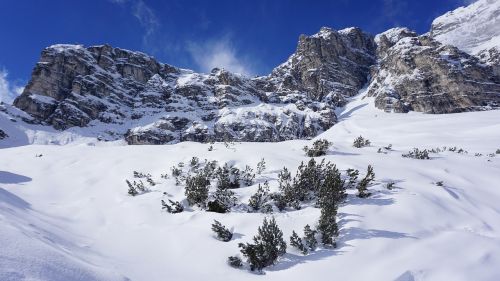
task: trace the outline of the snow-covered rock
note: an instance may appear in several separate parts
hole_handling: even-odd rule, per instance
[[[484,62],[498,65],[500,61],[500,57],[498,53],[500,52],[500,1],[496,0],[478,0],[467,6],[458,8],[443,15],[437,18],[433,21],[430,34],[433,38],[445,44],[453,45],[470,54],[480,56]]]
[[[301,36],[297,50],[288,61],[275,69],[270,75],[251,79],[218,68],[207,74],[197,73],[163,64],[142,53],[124,50],[106,45],[86,48],[80,45],[54,45],[44,50],[22,95],[15,100],[14,105],[34,117],[23,120],[52,126],[60,131],[74,127],[90,127],[89,134],[109,139],[125,138],[129,144],[162,144],[188,140],[193,141],[227,140],[250,141],[277,141],[301,138],[311,138],[331,127],[336,121],[334,108],[345,103],[345,98],[354,95],[366,82],[370,66],[375,60],[373,38],[356,28],[337,31],[324,27],[319,33],[311,36]]]

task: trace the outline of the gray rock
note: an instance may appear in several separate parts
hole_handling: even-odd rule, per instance
[[[380,53],[385,54],[380,59],[373,73],[373,77],[369,87],[368,96],[376,96],[375,103],[376,107],[388,111],[400,112],[417,111],[428,113],[451,113],[496,108],[500,106],[500,82],[492,67],[481,63],[476,57],[467,54],[452,46],[442,44],[427,36],[417,36],[402,29],[387,31],[392,35],[399,33],[395,41],[388,45],[385,34],[380,36]]]

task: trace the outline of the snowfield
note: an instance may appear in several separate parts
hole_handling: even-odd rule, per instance
[[[161,210],[160,199],[183,200],[184,186],[175,186],[174,180],[159,178],[179,162],[187,162],[194,156],[204,159],[231,162],[240,168],[249,165],[254,168],[261,158],[265,158],[267,168],[253,186],[236,189],[240,202],[246,203],[259,184],[268,178],[272,190],[277,190],[277,174],[285,165],[294,174],[301,161],[308,161],[301,148],[313,141],[299,140],[276,143],[237,143],[228,147],[221,143],[215,143],[213,151],[208,151],[208,144],[185,142],[173,145],[155,146],[126,146],[121,143],[105,143],[83,137],[65,145],[15,145],[10,139],[0,140],[4,147],[0,151],[0,281],[25,280],[159,280],[385,280],[404,281],[427,280],[459,280],[492,281],[500,279],[500,155],[494,153],[500,146],[500,111],[490,111],[439,115],[386,113],[375,108],[372,98],[363,98],[364,92],[338,111],[339,123],[318,137],[334,142],[327,156],[321,157],[336,164],[342,172],[349,168],[359,169],[363,177],[368,164],[372,164],[376,175],[375,184],[369,187],[374,194],[365,200],[355,196],[355,190],[350,190],[345,204],[340,207],[338,218],[340,232],[337,249],[321,249],[304,256],[288,245],[287,252],[276,265],[264,269],[264,275],[252,273],[247,268],[235,269],[226,264],[227,256],[239,254],[238,243],[251,241],[266,214],[250,213],[238,208],[227,214],[212,213],[190,207],[180,214],[170,214]],[[296,211],[273,213],[288,242],[293,229],[301,234],[305,224],[315,225],[319,216],[319,209],[309,207]],[[151,174],[158,183],[150,192],[134,197],[128,195],[125,179],[131,180],[133,170]],[[464,148],[468,155],[449,151],[430,154],[431,160],[402,159],[402,155],[415,147],[428,149],[442,146]],[[235,237],[229,242],[222,242],[215,239],[210,227],[214,219],[233,229]],[[10,121],[1,118],[0,126],[8,134],[24,141],[32,138],[22,135]],[[369,139],[373,145],[360,149],[352,147],[353,140],[360,135]],[[390,144],[394,150],[378,153],[378,149]],[[395,188],[389,191],[385,186],[390,181],[395,182]],[[443,186],[436,186],[437,181],[443,181]]]

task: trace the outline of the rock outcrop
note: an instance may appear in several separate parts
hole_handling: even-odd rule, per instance
[[[428,36],[418,36],[414,33],[404,28],[396,28],[376,36],[376,40],[378,47],[379,61],[373,73],[373,77],[368,90],[368,95],[376,97],[375,104],[378,108],[388,111],[400,112],[417,111],[429,113],[449,113],[496,108],[500,106],[500,79],[496,76],[492,67],[481,63],[479,59],[449,45],[444,45]]]
[[[430,33],[421,36],[406,28],[395,28],[373,37],[357,28],[338,30],[323,27],[316,35],[300,36],[296,52],[266,76],[249,78],[217,68],[208,74],[198,73],[161,63],[145,54],[107,46],[55,45],[44,50],[23,93],[14,102],[14,106],[29,114],[31,118],[22,117],[27,121],[51,126],[59,130],[73,130],[106,140],[124,139],[130,144],[164,144],[182,141],[278,141],[301,138],[311,138],[333,126],[337,120],[334,110],[368,84],[368,96],[374,96],[376,107],[389,112],[418,111],[428,113],[447,113],[500,108],[500,32],[497,27],[500,20],[500,5],[494,0],[480,0],[465,8],[460,8],[435,19]]]
[[[345,98],[353,95],[366,83],[370,65],[375,62],[375,45],[372,37],[355,28],[338,31],[323,27],[319,33],[312,36],[301,36],[297,50],[288,61],[275,69],[270,75],[251,79],[217,68],[208,74],[201,74],[160,63],[153,58],[141,53],[124,50],[105,45],[86,48],[80,45],[54,45],[44,50],[22,95],[15,100],[14,105],[34,117],[35,121],[62,130],[74,127],[90,127],[89,132],[105,139],[115,139],[124,137],[129,144],[164,144],[187,140],[192,141],[230,140],[245,141],[279,141],[300,138],[311,138],[332,126],[337,120],[333,109],[345,103]]]

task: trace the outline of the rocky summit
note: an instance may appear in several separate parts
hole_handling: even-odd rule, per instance
[[[389,112],[402,112],[449,113],[500,108],[500,78],[498,48],[494,42],[468,38],[467,42],[450,40],[463,28],[464,22],[456,23],[456,14],[470,14],[472,9],[480,11],[487,22],[500,13],[497,5],[487,5],[488,9],[481,9],[481,4],[490,0],[482,0],[434,20],[431,33],[420,35],[406,28],[394,28],[373,37],[358,28],[349,28],[338,31],[324,27],[316,34],[309,36],[301,35],[296,50],[287,61],[277,67],[267,76],[250,78],[217,68],[206,74],[183,69],[159,62],[146,54],[116,48],[106,45],[87,47],[79,45],[54,45],[43,50],[39,61],[33,70],[31,79],[21,95],[14,102],[14,106],[25,112],[19,115],[27,122],[51,126],[58,130],[70,130],[83,127],[86,135],[108,140],[124,139],[130,144],[165,144],[183,141],[278,141],[302,138],[312,138],[334,125],[338,119],[334,111],[367,85],[369,96],[374,96],[376,108]],[[483,24],[482,29],[492,29],[490,25]],[[482,21],[477,17],[472,17],[475,22]]]

